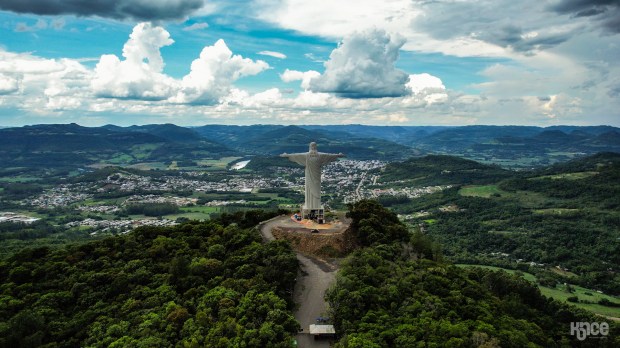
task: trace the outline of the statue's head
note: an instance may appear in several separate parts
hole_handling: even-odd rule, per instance
[[[311,142],[309,146],[309,151],[312,152],[317,152],[317,146],[316,142]]]

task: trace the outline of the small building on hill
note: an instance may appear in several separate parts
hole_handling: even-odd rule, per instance
[[[312,324],[310,325],[309,326],[309,333],[315,337],[315,339],[323,338],[327,338],[335,336],[335,329],[333,325],[326,325]]]

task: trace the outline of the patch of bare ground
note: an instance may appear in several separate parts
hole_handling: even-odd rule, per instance
[[[356,247],[354,239],[347,226],[341,228],[337,230],[317,230],[321,232],[312,233],[310,229],[278,226],[272,229],[272,233],[275,238],[288,240],[295,251],[323,260],[343,257]]]

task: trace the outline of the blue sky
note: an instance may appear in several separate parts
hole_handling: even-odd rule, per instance
[[[0,3],[0,126],[74,122],[85,125],[118,124],[122,125],[171,122],[182,125],[275,123],[280,124],[325,124],[444,125],[491,124],[553,125],[558,124],[594,125],[605,124],[620,126],[620,68],[616,61],[620,54],[620,5],[606,1],[564,0],[534,1],[447,1],[372,0],[340,1],[265,0],[245,1],[161,0],[150,1],[120,0],[93,7],[89,0],[76,0],[69,5],[60,0],[8,0]]]

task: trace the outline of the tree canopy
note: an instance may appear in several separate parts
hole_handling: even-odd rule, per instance
[[[242,216],[238,223],[224,224],[220,221],[191,222],[171,228],[142,227],[131,233],[62,249],[39,248],[22,250],[0,264],[0,347],[71,347],[94,346],[125,347],[268,347],[289,347],[299,326],[292,314],[292,292],[299,264],[288,244],[281,241],[263,243],[256,230],[238,227],[246,224]]]

